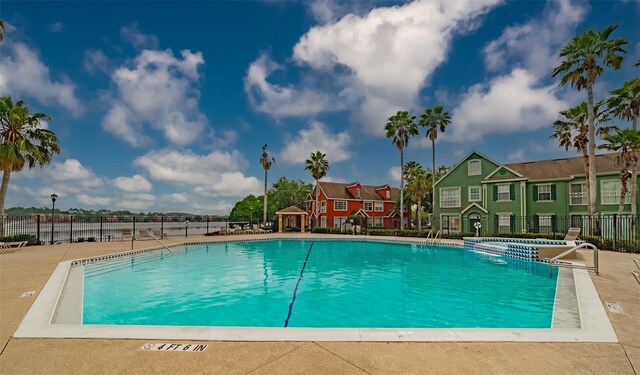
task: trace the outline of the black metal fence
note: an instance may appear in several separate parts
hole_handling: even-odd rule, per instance
[[[581,228],[580,237],[599,237],[611,243],[611,247],[615,250],[618,244],[634,244],[640,241],[640,215],[615,214],[581,215],[571,215],[567,216],[549,215],[518,216],[512,215],[500,215],[482,216],[476,215],[464,216],[444,216],[431,220],[434,228],[440,229],[442,233],[448,234],[455,233],[476,233],[476,223],[480,223],[479,235],[504,234],[524,235],[528,234],[539,235],[561,235],[566,233],[570,227]]]
[[[50,215],[36,215],[32,216],[7,216],[0,218],[2,231],[0,236],[6,239],[19,236],[28,237],[31,243],[93,242],[102,241],[118,241],[126,238],[131,240],[130,232],[137,239],[147,232],[153,234],[153,229],[164,237],[179,236],[201,235],[218,230],[217,228],[228,227],[230,223],[226,221],[221,221],[209,216],[199,217],[194,221],[184,218],[178,218],[166,216],[87,216],[55,215],[52,221]]]

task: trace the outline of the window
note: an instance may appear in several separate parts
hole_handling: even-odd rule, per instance
[[[327,218],[325,217],[321,217],[320,223],[321,221],[321,227],[327,227]]]
[[[373,223],[373,217],[368,217],[367,220],[367,225],[368,227],[372,227],[374,226]]]
[[[601,204],[605,205],[606,204],[612,205],[615,204],[619,204],[620,200],[620,193],[621,185],[620,181],[602,181],[601,186]],[[625,204],[630,204],[630,195],[632,194],[627,193],[625,200]]]
[[[538,232],[541,233],[551,233],[552,231],[552,215],[539,215],[538,218]]]
[[[373,202],[367,201],[365,202],[364,203],[364,210],[367,211],[373,211]]]
[[[460,198],[460,187],[455,187],[451,188],[440,188],[440,208],[453,208],[460,207],[461,203]]]
[[[454,232],[460,232],[460,226],[461,222],[460,217],[459,215],[441,215],[441,229],[442,231],[446,231],[447,233]]]
[[[334,201],[334,211],[346,211],[347,209],[347,202],[345,201]]]
[[[552,199],[551,188],[551,184],[543,184],[541,185],[536,185],[537,187],[537,200],[540,201],[551,201]]]
[[[587,205],[586,183],[575,183],[570,185],[570,205]]]
[[[320,210],[321,213],[326,213],[326,201],[322,200],[324,201],[319,202],[321,203]]]
[[[356,196],[357,198],[361,197],[361,190],[360,188],[356,188]]]
[[[469,202],[477,202],[481,201],[481,187],[479,186],[469,186],[468,190],[469,198],[468,197]]]
[[[481,160],[471,160],[467,162],[468,170],[468,176],[474,176],[481,175]]]
[[[508,184],[500,184],[502,185],[497,185],[497,201],[507,201],[511,200],[510,189],[510,185]]]
[[[334,227],[337,228],[342,228],[344,224],[347,220],[347,217],[334,217]]]
[[[375,212],[383,212],[383,207],[384,207],[383,203],[379,202],[376,202],[375,205]]]
[[[381,217],[376,217],[375,219],[374,217],[375,222],[374,226],[377,227],[383,227],[383,218]]]
[[[386,192],[386,199],[390,199],[391,197],[390,191],[388,189]]]
[[[498,232],[505,233],[505,232],[509,233],[512,231],[511,226],[511,213],[498,213]]]

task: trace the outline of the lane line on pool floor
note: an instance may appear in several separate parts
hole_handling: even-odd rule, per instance
[[[297,282],[293,292],[292,299],[292,300],[289,306],[288,314],[285,320],[284,327],[288,327],[290,316],[291,318],[293,306],[295,302],[296,298],[297,291],[308,261],[314,242],[315,241],[312,241],[308,251],[300,273],[300,275]]]

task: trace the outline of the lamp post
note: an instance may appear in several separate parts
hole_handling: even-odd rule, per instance
[[[51,225],[51,237],[50,244],[53,245],[54,243],[54,223],[55,207],[55,203],[58,196],[56,195],[58,194],[53,193],[52,195],[51,193],[52,206]]]
[[[249,229],[253,228],[252,227],[252,215],[253,207],[250,207],[250,224]]]

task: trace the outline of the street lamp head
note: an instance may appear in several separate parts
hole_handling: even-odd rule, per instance
[[[56,203],[55,202],[58,196],[56,195],[58,194],[53,193],[52,195],[51,193],[51,197],[50,195],[52,202]]]

